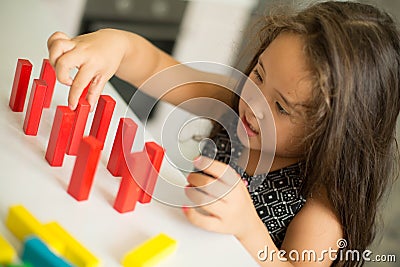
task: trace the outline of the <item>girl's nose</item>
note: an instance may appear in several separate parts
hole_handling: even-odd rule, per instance
[[[264,114],[265,111],[262,107],[266,105],[263,103],[258,103],[255,101],[248,102],[249,106],[254,116],[259,120],[260,120],[264,119],[265,115]]]
[[[260,120],[262,120],[264,117],[264,113],[260,110],[257,111],[256,109],[255,114],[256,118]]]

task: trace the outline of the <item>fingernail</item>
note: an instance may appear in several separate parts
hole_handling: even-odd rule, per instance
[[[188,207],[186,206],[182,206],[183,213],[184,211],[185,213],[188,209]]]
[[[195,166],[197,166],[201,163],[202,159],[202,156],[199,156],[195,158],[193,162]]]
[[[75,107],[71,104],[70,103],[69,108],[74,111],[75,109]]]
[[[248,181],[247,180],[243,180],[244,183],[247,188],[248,185]]]

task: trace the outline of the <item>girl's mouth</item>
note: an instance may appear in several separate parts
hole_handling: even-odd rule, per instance
[[[259,133],[256,129],[255,127],[250,124],[249,123],[247,120],[245,114],[241,119],[242,122],[244,126],[246,132],[249,137],[253,137],[259,135]]]

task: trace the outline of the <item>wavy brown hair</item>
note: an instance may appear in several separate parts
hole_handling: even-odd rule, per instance
[[[396,121],[400,108],[400,42],[399,33],[393,20],[388,14],[370,5],[353,2],[338,2],[330,1],[315,4],[297,12],[276,13],[266,17],[259,33],[260,46],[245,72],[249,74],[256,64],[259,56],[280,33],[287,32],[299,34],[304,41],[304,51],[309,67],[313,93],[307,109],[303,113],[308,134],[304,139],[306,169],[304,170],[306,179],[303,189],[303,194],[308,197],[322,186],[327,190],[328,197],[340,220],[347,246],[344,250],[365,250],[372,242],[376,234],[377,210],[386,188],[395,178],[398,162],[398,151],[396,139]],[[357,261],[336,261],[335,266],[360,266],[365,263],[361,259]]]

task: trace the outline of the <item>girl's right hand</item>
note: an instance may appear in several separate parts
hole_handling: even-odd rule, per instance
[[[90,85],[87,96],[87,100],[93,109],[103,89],[105,84],[116,72],[124,56],[127,45],[127,41],[124,35],[121,31],[109,29],[104,29],[96,32],[83,35],[74,38],[70,38],[65,34],[61,32],[56,32],[50,36],[47,43],[49,52],[49,59],[55,70],[57,78],[61,83],[71,87],[69,92],[68,103],[69,107],[74,110],[85,87],[90,83]],[[75,68],[79,69],[74,79],[70,77],[70,71]]]

